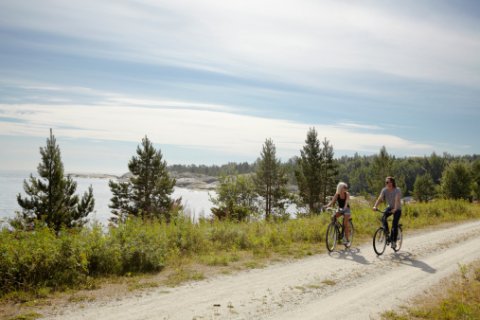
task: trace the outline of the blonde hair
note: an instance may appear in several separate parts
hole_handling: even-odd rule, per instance
[[[347,188],[348,190],[348,185],[344,182],[339,182],[337,186],[336,193],[339,194],[340,194],[340,193],[343,188]]]

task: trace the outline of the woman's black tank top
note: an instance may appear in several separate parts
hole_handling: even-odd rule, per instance
[[[339,194],[337,197],[337,200],[339,208],[344,208],[345,204],[345,202],[347,197],[346,194],[344,199],[342,199]],[[350,207],[349,204],[347,205],[348,209]]]

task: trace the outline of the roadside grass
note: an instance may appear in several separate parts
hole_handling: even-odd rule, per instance
[[[331,217],[324,214],[284,221],[263,221],[241,222],[201,220],[195,224],[187,217],[180,217],[169,224],[159,221],[144,222],[138,219],[131,219],[125,224],[105,231],[102,226],[96,225],[78,230],[63,230],[58,234],[47,228],[38,228],[32,232],[1,230],[0,235],[0,304],[11,303],[27,304],[60,292],[100,288],[106,283],[115,283],[127,279],[128,290],[140,290],[162,286],[175,286],[186,281],[200,280],[216,272],[225,274],[244,269],[261,268],[273,262],[299,258],[325,252],[325,232]],[[404,205],[401,221],[406,232],[444,223],[480,218],[480,206],[463,201],[437,200],[429,203],[417,203]],[[379,214],[364,202],[352,202],[352,208],[355,231],[354,246],[370,240],[375,229],[380,225]],[[151,280],[130,280],[139,277],[149,278],[158,274],[164,275],[163,281]]]
[[[9,320],[33,320],[38,319],[44,317],[40,314],[35,312],[30,312],[28,313],[20,314],[13,317],[9,318]]]
[[[412,307],[405,307],[400,311],[387,311],[381,315],[383,320],[402,320],[425,319],[453,320],[460,319],[480,319],[480,260],[478,260],[469,265],[459,265],[459,272],[453,277],[445,281],[431,289],[429,294],[417,297]]]

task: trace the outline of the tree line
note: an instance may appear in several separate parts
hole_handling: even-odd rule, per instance
[[[291,202],[306,209],[307,214],[314,214],[319,212],[329,196],[335,194],[335,186],[340,180],[349,184],[351,193],[357,195],[373,195],[381,191],[385,176],[395,176],[405,195],[410,195],[420,201],[427,201],[437,197],[474,200],[480,197],[480,157],[475,155],[457,157],[444,153],[441,157],[433,152],[430,156],[397,158],[389,154],[384,146],[377,155],[334,158],[333,146],[326,137],[320,142],[316,128],[309,128],[301,154],[282,163],[277,156],[274,141],[268,137],[263,144],[258,158],[253,164],[243,163],[231,163],[221,166],[175,165],[168,167],[160,150],[156,150],[151,141],[145,136],[137,148],[136,153],[127,164],[130,174],[127,181],[108,181],[113,196],[110,205],[113,215],[112,222],[121,223],[130,217],[139,217],[143,220],[162,219],[169,222],[182,212],[181,199],[171,199],[176,180],[169,175],[171,171],[182,172],[186,171],[220,176],[215,196],[210,196],[214,206],[211,211],[217,219],[242,220],[253,219],[289,219],[285,209]],[[40,148],[41,162],[37,168],[38,178],[31,175],[24,183],[25,198],[19,193],[16,200],[23,209],[12,222],[13,226],[26,228],[34,221],[40,221],[57,231],[66,228],[82,226],[95,206],[92,186],[81,197],[75,194],[77,185],[69,175],[65,176],[60,149],[51,130],[46,146]]]

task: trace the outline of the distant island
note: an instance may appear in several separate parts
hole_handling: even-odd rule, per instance
[[[199,190],[214,190],[218,183],[218,178],[216,177],[206,175],[197,173],[185,172],[178,173],[178,172],[173,171],[169,173],[172,177],[176,179],[176,187],[183,188]],[[126,181],[131,175],[130,171],[120,176],[115,175],[111,174],[91,173],[69,173],[69,175],[74,178],[87,178],[106,179],[110,179],[120,181]]]

